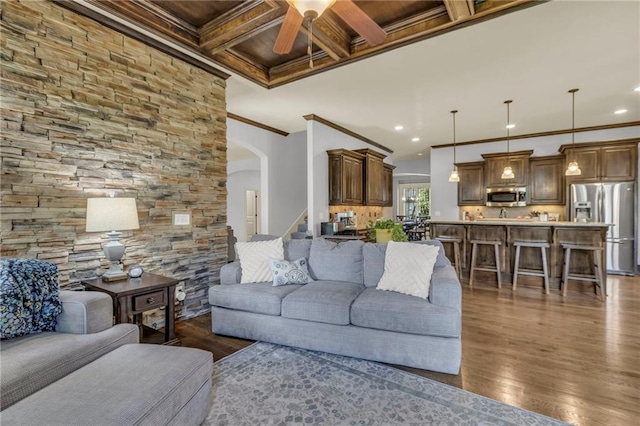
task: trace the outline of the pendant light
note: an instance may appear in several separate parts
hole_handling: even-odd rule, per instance
[[[510,165],[510,155],[509,157],[510,149],[510,103],[512,103],[512,100],[508,100],[503,102],[507,105],[507,127],[506,125],[507,131],[507,165],[505,167],[501,176],[502,179],[514,179],[515,177],[512,169]]]
[[[460,180],[456,164],[456,135],[455,131],[456,127],[455,122],[455,114],[459,111],[455,110],[453,110],[449,112],[451,112],[453,119],[453,142],[454,166],[449,178],[449,182],[459,182]]]
[[[576,176],[581,175],[581,171],[578,164],[575,160],[575,154],[573,148],[571,151],[571,155],[573,159],[568,165],[567,169],[565,173],[566,176]],[[577,88],[567,91],[572,94],[572,149],[575,144],[575,93],[580,89]]]

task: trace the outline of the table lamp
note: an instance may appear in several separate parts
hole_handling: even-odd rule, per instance
[[[107,231],[110,240],[104,247],[104,254],[111,263],[109,270],[105,272],[102,276],[103,281],[113,281],[126,279],[127,275],[123,271],[120,261],[125,251],[125,245],[117,241],[121,234],[119,231],[138,229],[139,225],[135,198],[88,198],[87,203],[86,232],[103,232]]]

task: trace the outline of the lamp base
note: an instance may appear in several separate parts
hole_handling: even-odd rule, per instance
[[[124,280],[128,278],[127,274],[123,272],[122,263],[116,262],[118,263],[112,263],[110,267],[102,276],[102,280],[106,282],[110,282],[115,281]]]

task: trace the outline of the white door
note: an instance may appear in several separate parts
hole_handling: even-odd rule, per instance
[[[259,207],[259,191],[255,190],[246,190],[245,195],[245,225],[246,237],[245,241],[250,241],[252,236],[260,232]]]

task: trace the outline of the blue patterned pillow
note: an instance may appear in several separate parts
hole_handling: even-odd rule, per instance
[[[304,257],[293,261],[270,259],[271,270],[274,278],[273,282],[273,286],[279,286],[289,284],[305,284],[315,281],[309,276],[307,260]]]
[[[54,331],[57,324],[57,318],[62,310],[59,292],[58,271],[57,266],[51,262],[34,259],[0,259],[0,338],[6,339],[23,335],[45,331]]]

